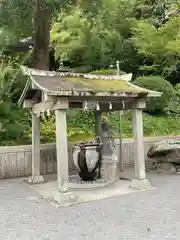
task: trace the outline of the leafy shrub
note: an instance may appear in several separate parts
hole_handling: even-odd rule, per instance
[[[178,84],[174,87],[175,93],[170,102],[169,106],[169,110],[171,113],[180,114],[180,84]]]
[[[180,125],[180,120],[179,116],[175,115],[175,116],[171,115],[161,116],[153,116],[149,114],[145,113],[143,115],[143,119],[144,135],[145,137],[154,136],[175,136],[180,134],[179,123]],[[133,133],[132,126],[132,114],[124,111],[124,115],[122,115],[121,119],[121,123],[123,135],[123,138],[131,138]],[[117,112],[114,112],[110,115],[108,117],[106,113],[106,120],[113,128],[114,133],[118,138],[119,134],[118,132],[119,126],[118,128],[119,122],[119,118]]]
[[[180,83],[179,83],[175,85],[174,89],[176,93],[180,95]]]
[[[89,139],[94,138],[94,114],[91,112],[70,110],[67,115],[68,123],[68,140],[72,142],[77,142]],[[177,115],[173,116],[172,115],[168,116],[153,116],[143,113],[144,137],[153,136],[173,136],[180,135],[180,131],[179,127],[180,123],[180,119]],[[41,137],[42,143],[53,142],[56,140],[55,133],[55,119],[53,115],[50,119],[42,120],[41,123]],[[132,138],[132,117],[131,113],[124,112],[124,114],[122,117],[122,122],[121,127],[122,125],[123,138]],[[106,114],[108,113],[103,114],[103,119],[111,126],[113,130],[114,136],[119,137],[119,118],[117,112],[113,112],[112,114]]]
[[[90,111],[76,110],[71,110],[67,111],[67,124],[68,130],[67,128],[68,133],[68,137],[69,141],[73,141],[77,139],[85,139],[90,136],[94,135],[94,113]],[[47,119],[43,119],[41,122],[41,138],[42,142],[54,142],[56,138],[55,135],[55,119],[54,114],[52,117]]]
[[[18,69],[14,68],[14,64],[9,62],[5,63],[1,63],[0,66],[0,145],[15,144],[23,144],[28,142],[29,138],[30,120],[28,125],[28,119],[29,115],[28,112],[23,109],[19,109],[14,102],[16,102],[19,97],[19,93],[22,85],[20,75]]]
[[[88,15],[84,13],[81,7],[71,7],[66,11],[61,11],[55,21],[52,25],[51,34],[51,39],[52,45],[55,50],[55,59],[60,60],[65,59],[72,62],[74,66],[76,64],[88,65],[92,66],[93,69],[96,68],[106,67],[117,59],[122,58],[124,52],[124,42],[122,38],[124,34],[126,38],[130,31],[130,21],[126,18],[121,19],[124,15],[124,11],[121,2],[115,0],[116,4],[107,4],[103,2],[102,6],[93,17],[88,17]],[[107,17],[108,13],[108,21],[104,21]],[[109,11],[110,7],[113,10]]]
[[[29,142],[30,142],[30,138],[29,134],[30,130],[30,120],[28,124],[29,116],[28,112],[23,109],[18,109],[16,105],[10,102],[6,102],[0,101],[0,145],[10,145],[25,144]]]
[[[160,114],[165,112],[168,107],[169,103],[175,92],[173,86],[166,80],[160,76],[141,76],[143,77],[139,77],[133,82],[138,86],[146,88],[150,90],[158,91],[163,93],[161,97],[153,98],[149,98],[147,101],[147,111],[152,114]]]
[[[40,130],[41,142],[44,143],[50,142],[54,142],[56,141],[55,128],[56,130],[55,123],[55,117],[54,115],[51,117],[46,119],[45,117],[45,119],[41,119],[40,126]]]

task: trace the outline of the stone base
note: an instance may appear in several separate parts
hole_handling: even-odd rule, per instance
[[[32,184],[44,183],[45,181],[44,177],[41,175],[37,176],[31,176],[28,180],[29,183]]]
[[[104,181],[105,182],[110,182],[115,180],[118,179],[117,162],[111,158],[109,157],[110,158],[106,157],[108,158],[103,159],[101,169],[101,177]]]
[[[104,199],[111,197],[113,197],[127,194],[137,192],[139,192],[135,189],[129,188],[129,181],[119,180],[117,180],[112,184],[108,186],[104,187],[105,186],[101,187],[93,189],[94,188],[88,189],[83,189],[77,188],[72,190],[70,185],[69,188],[69,192],[65,193],[60,193],[58,189],[57,188],[57,181],[48,181],[42,184],[29,184],[28,186],[35,191],[44,198],[50,202],[57,207],[65,207],[74,205],[87,202]]]
[[[53,189],[51,191],[51,197],[52,198],[48,199],[61,206],[67,207],[65,206],[70,206],[74,204],[78,203],[79,198],[78,198],[77,194],[75,194],[71,192],[59,192],[59,190]]]
[[[147,189],[151,188],[151,185],[148,179],[142,179],[144,180],[136,179],[132,179],[132,181],[130,185],[130,188],[138,189],[139,190]]]
[[[149,160],[145,161],[145,166],[146,172],[156,171],[157,167],[157,163],[158,164],[156,160],[148,159]]]
[[[60,186],[62,187],[57,186],[57,188],[60,194],[61,193],[68,193],[69,191],[69,187],[65,186],[64,187]]]
[[[64,182],[63,179],[59,179],[61,180],[57,181],[57,188],[60,194],[61,193],[68,193],[69,191],[69,182]]]
[[[171,163],[167,162],[160,162],[162,163],[158,163],[157,168],[158,173],[167,174],[173,174],[177,173],[176,167]]]

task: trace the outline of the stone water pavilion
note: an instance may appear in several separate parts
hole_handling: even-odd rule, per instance
[[[142,110],[146,107],[145,102],[148,97],[157,97],[161,96],[161,93],[139,87],[130,82],[133,74],[118,76],[112,76],[85,74],[69,73],[44,71],[32,69],[22,66],[22,70],[27,80],[25,87],[19,100],[19,105],[23,104],[24,108],[30,108],[32,113],[32,175],[30,179],[30,183],[40,183],[44,182],[44,178],[40,172],[40,117],[45,114],[49,116],[51,112],[55,112],[56,124],[56,140],[57,162],[57,187],[59,192],[64,192],[68,191],[69,180],[68,161],[68,149],[67,130],[66,111],[70,108],[75,108],[88,109],[88,107],[93,106],[97,120],[101,118],[101,113],[105,112],[125,110],[132,110],[134,149],[135,177],[131,183],[131,187],[138,189],[149,188],[151,183],[146,179],[145,166],[143,132],[143,125]],[[96,132],[100,131],[100,121],[96,121]]]

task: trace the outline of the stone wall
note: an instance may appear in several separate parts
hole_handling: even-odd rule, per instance
[[[31,145],[25,146],[20,146],[0,147],[0,178],[5,178],[22,177],[31,175],[31,168],[32,150]],[[41,174],[51,173],[55,173],[57,171],[56,154],[56,149],[55,144],[45,144],[41,146]],[[123,142],[123,155],[124,165],[127,166],[133,165],[134,161],[133,156],[133,141],[130,139],[125,139]],[[145,155],[147,159],[146,154],[148,150],[152,143],[161,140],[165,139],[169,139],[180,140],[180,137],[157,137],[155,138],[150,138],[144,139]],[[69,170],[70,174],[75,173],[76,169],[73,163],[72,156],[72,146],[73,145],[69,144]],[[117,153],[119,156],[119,145],[117,139],[116,143]]]

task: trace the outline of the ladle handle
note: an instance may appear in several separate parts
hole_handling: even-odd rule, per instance
[[[99,141],[100,146],[102,143],[101,137],[99,136],[98,136],[94,139],[97,140],[98,138]]]

